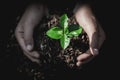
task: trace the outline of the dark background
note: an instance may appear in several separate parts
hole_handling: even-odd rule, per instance
[[[115,0],[111,1],[105,1],[107,2],[100,0],[91,0],[94,12],[97,18],[101,24],[106,34],[106,39],[100,51],[100,54],[89,63],[85,64],[82,70],[80,75],[83,80],[91,79],[95,80],[102,79],[100,80],[112,78],[110,79],[115,80],[118,78],[118,73],[117,73],[119,70],[118,66],[119,62],[118,63],[119,55],[119,50],[117,46],[119,46],[119,31],[118,27],[119,27],[118,9],[119,11],[118,6],[119,4]],[[0,78],[4,78],[0,80],[6,80],[10,79],[15,80],[22,80],[22,76],[16,71],[16,68],[18,64],[16,63],[18,59],[16,59],[16,55],[19,56],[11,52],[12,53],[6,53],[7,49],[7,45],[11,36],[14,32],[13,32],[16,26],[16,19],[18,15],[22,15],[21,14],[24,10],[24,9],[29,2],[29,0],[5,0],[3,1],[1,0],[0,5],[0,26]]]

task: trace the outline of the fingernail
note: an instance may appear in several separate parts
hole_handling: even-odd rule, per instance
[[[27,45],[27,50],[31,51],[32,50],[32,46],[31,45]]]
[[[96,55],[100,54],[99,53],[98,49],[94,49],[94,54]]]

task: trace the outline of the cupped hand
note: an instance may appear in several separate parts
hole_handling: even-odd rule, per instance
[[[33,34],[34,28],[38,25],[41,20],[44,14],[45,16],[46,12],[46,9],[43,5],[37,4],[33,4],[29,6],[28,7],[21,18],[15,30],[15,35],[18,42],[20,46],[23,51],[23,52],[30,60],[34,62],[39,63],[39,58],[40,56],[38,52],[34,50],[34,45]]]
[[[76,20],[78,23],[78,24],[82,26],[84,30],[87,34],[89,39],[89,48],[86,52],[82,54],[77,57],[77,61],[76,65],[79,66],[80,66],[85,63],[90,61],[92,59],[97,55],[99,54],[99,50],[105,39],[105,34],[101,26],[96,19],[93,13],[92,12],[91,8],[89,7],[91,6],[86,5],[82,5],[84,6],[79,7],[77,11],[75,12],[75,16]]]
[[[39,56],[38,52],[33,50],[34,45],[33,38],[33,29],[32,28],[28,28],[20,26],[18,26],[15,31],[15,33],[17,40],[23,51],[23,52],[31,61],[39,63]]]

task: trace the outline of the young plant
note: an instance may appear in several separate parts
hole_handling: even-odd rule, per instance
[[[81,26],[80,26],[76,24],[68,25],[68,19],[67,14],[65,14],[61,16],[60,19],[60,26],[54,26],[49,30],[46,32],[47,36],[48,36],[53,39],[60,39],[60,44],[63,49],[65,49],[69,46],[70,42],[70,40],[72,37],[79,36],[79,35],[82,31],[82,30]]]

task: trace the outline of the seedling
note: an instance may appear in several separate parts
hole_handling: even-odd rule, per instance
[[[54,26],[46,32],[47,36],[48,36],[53,39],[57,39],[58,40],[59,39],[60,40],[60,44],[63,49],[65,49],[69,46],[71,38],[78,36],[81,34],[82,30],[81,26],[76,24],[68,25],[68,19],[67,14],[65,14],[61,16],[60,19],[60,26]]]

